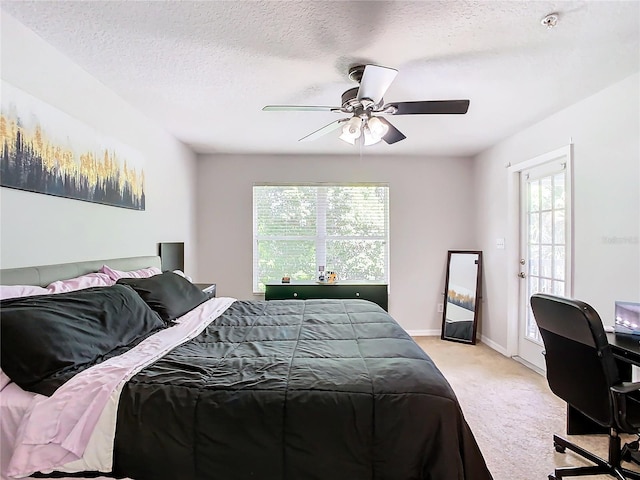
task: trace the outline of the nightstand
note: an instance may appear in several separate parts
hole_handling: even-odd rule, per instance
[[[215,297],[216,295],[216,284],[214,283],[194,283],[194,285],[201,289],[204,293],[206,293],[211,297]]]

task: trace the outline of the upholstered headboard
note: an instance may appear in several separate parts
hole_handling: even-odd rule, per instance
[[[55,281],[73,278],[84,274],[98,271],[103,265],[107,265],[113,269],[127,271],[150,267],[156,267],[161,268],[161,260],[159,256],[142,256],[136,257],[95,260],[69,263],[19,268],[5,269],[0,270],[0,285],[33,285],[46,286]]]

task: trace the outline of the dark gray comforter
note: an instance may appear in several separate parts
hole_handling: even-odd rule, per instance
[[[114,474],[142,480],[188,480],[192,479],[259,480],[388,480],[481,480],[492,479],[451,387],[431,360],[388,314],[373,303],[357,300],[258,301],[238,301],[194,339],[182,345],[132,378],[123,390],[118,411]]]

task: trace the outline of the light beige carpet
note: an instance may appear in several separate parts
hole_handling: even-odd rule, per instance
[[[606,435],[583,435],[567,437],[565,424],[566,404],[551,392],[544,377],[513,360],[504,356],[483,344],[471,345],[443,341],[436,337],[415,337],[416,342],[427,352],[448,380],[457,395],[463,411],[495,480],[546,480],[556,466],[578,466],[591,464],[568,450],[565,454],[555,452],[552,437],[554,433],[563,436],[603,458],[607,457],[608,441]],[[640,466],[624,462],[624,467],[640,472]],[[591,476],[584,479],[612,479],[608,476]],[[636,439],[627,436],[623,441]]]

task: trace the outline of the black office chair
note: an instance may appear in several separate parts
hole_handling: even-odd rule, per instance
[[[640,479],[640,474],[622,467],[621,440],[618,433],[640,434],[640,383],[622,382],[600,318],[596,311],[585,302],[544,294],[534,294],[531,298],[531,306],[544,343],[547,381],[554,394],[598,424],[609,429],[609,447],[608,460],[603,459],[557,435],[553,437],[555,449],[562,454],[566,448],[596,464],[592,466],[557,468],[548,478],[552,480],[576,476],[607,474],[619,479]]]

